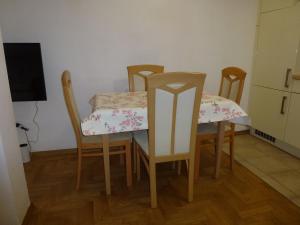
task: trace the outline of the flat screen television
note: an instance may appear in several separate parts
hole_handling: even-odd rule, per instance
[[[12,99],[12,101],[43,101],[47,100],[46,93],[42,60],[40,44],[38,43],[4,43],[4,50],[7,68],[9,82]]]

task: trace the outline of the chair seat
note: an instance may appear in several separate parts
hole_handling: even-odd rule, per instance
[[[131,141],[132,136],[130,132],[123,132],[121,133],[110,134],[109,137],[109,142],[125,141],[127,140]],[[102,137],[101,135],[85,136],[82,135],[82,143],[89,144],[97,144],[101,145],[102,143]]]
[[[214,135],[212,134],[217,134],[218,130],[218,126],[214,123],[202,123],[204,124],[199,124],[197,130],[198,128],[198,135],[204,135],[209,134]],[[226,125],[225,128],[225,132],[231,131],[231,129],[230,125]]]
[[[133,133],[133,137],[134,139],[137,143],[142,149],[145,153],[147,156],[148,154],[148,145],[149,147],[148,142],[148,134],[147,130],[141,130],[143,131],[138,131]]]

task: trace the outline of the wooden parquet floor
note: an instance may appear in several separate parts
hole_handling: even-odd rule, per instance
[[[101,158],[95,159],[85,159],[83,165],[83,178],[80,192],[75,190],[75,179],[76,157],[73,151],[62,151],[58,152],[44,152],[33,155],[32,161],[25,166],[25,170],[28,183],[30,197],[34,207],[29,219],[29,225],[131,225],[152,224],[159,225],[163,224],[170,225],[283,225],[300,225],[300,209],[250,172],[245,168],[237,163],[233,173],[228,168],[228,158],[224,155],[223,166],[219,180],[212,179],[214,157],[208,150],[203,152],[201,160],[201,180],[195,184],[195,200],[191,203],[187,203],[186,199],[187,185],[186,172],[179,176],[170,164],[161,164],[158,168],[158,209],[151,209],[149,203],[149,197],[148,176],[144,173],[140,182],[135,182],[131,190],[126,187],[124,166],[120,165],[119,158],[112,158],[111,166],[112,186],[112,193],[111,197],[106,197],[105,190],[103,168],[103,162]]]

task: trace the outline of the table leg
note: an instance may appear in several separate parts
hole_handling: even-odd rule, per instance
[[[109,152],[109,136],[108,134],[104,134],[103,136],[102,134],[103,146],[103,152],[104,164],[105,180],[106,190],[106,194],[109,195],[111,194],[110,174],[110,169]]]
[[[219,122],[218,123],[218,131],[217,146],[216,157],[215,174],[214,173],[215,178],[217,178],[219,177],[221,162],[222,152],[224,140],[225,128],[225,121],[221,121]]]

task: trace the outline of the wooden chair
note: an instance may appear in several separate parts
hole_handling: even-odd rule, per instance
[[[80,122],[81,122],[75,102],[72,87],[71,80],[69,71],[64,71],[61,78],[64,96],[65,101],[74,131],[76,137],[77,149],[78,160],[77,167],[77,176],[76,189],[79,190],[81,174],[82,160],[83,157],[96,157],[103,156],[102,148],[103,148],[101,135],[89,136],[84,136],[81,131],[81,127]],[[119,133],[110,135],[110,147],[115,147],[114,150],[110,151],[110,155],[121,154],[125,154],[126,164],[127,186],[132,186],[131,157],[131,134],[127,133]]]
[[[232,100],[239,104],[242,96],[245,78],[246,78],[246,72],[241,69],[237,67],[227,67],[222,70],[222,75],[220,87],[219,92],[219,96],[221,96]],[[217,130],[217,126],[211,122],[206,124],[200,124],[198,127],[197,144],[195,160],[195,179],[198,179],[199,175],[200,163],[200,149],[206,145],[213,145],[216,149]],[[233,169],[234,157],[234,148],[235,126],[232,122],[229,125],[225,127],[225,138],[229,138],[230,154],[230,166],[231,170]],[[208,142],[208,144],[203,144],[204,140]]]
[[[148,76],[155,73],[163,73],[164,71],[164,66],[156,65],[150,65],[144,64],[146,65],[139,65],[129,66],[127,67],[128,73],[129,90],[130,92],[137,91],[147,91],[147,76]]]
[[[158,65],[153,65],[145,64],[141,65],[137,65],[129,66],[127,67],[128,75],[129,92],[142,91],[147,91],[147,77],[152,74],[159,73],[163,73],[164,71],[164,66]],[[133,146],[133,164],[134,162],[133,169],[134,173],[136,173],[136,159],[135,146]],[[120,160],[122,164],[122,156]]]
[[[171,73],[153,74],[148,77],[148,93],[147,97],[148,101],[148,124],[149,132],[145,131],[134,134],[134,142],[136,142],[137,151],[137,179],[140,180],[140,160],[142,159],[150,178],[151,206],[153,208],[157,207],[156,180],[156,164],[158,163],[185,160],[188,162],[188,201],[193,201],[194,169],[194,161],[197,127],[202,91],[206,75],[198,73],[187,73],[175,72]]]

